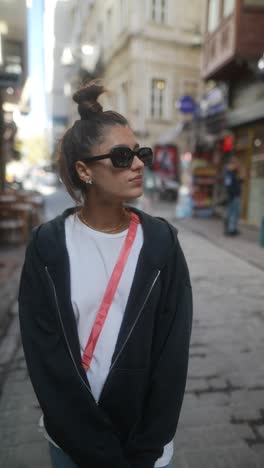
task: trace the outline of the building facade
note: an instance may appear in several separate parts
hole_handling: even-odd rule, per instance
[[[104,103],[105,108],[112,107],[126,115],[140,142],[149,145],[155,145],[163,133],[181,122],[182,116],[177,107],[177,103],[181,97],[187,95],[196,99],[200,92],[201,82],[200,74],[201,44],[204,16],[204,0],[193,0],[191,8],[186,8],[183,2],[171,0],[136,0],[132,2],[125,0],[95,0],[91,8],[85,28],[82,34],[82,43],[95,45],[99,51],[97,60],[98,76],[103,78],[106,85],[111,91],[106,97]],[[175,143],[174,140],[166,143]]]
[[[53,15],[53,26],[54,42],[53,57],[47,57],[47,63],[50,65],[52,58],[52,68],[50,76],[48,80],[50,84],[48,87],[48,106],[50,118],[52,125],[54,146],[59,141],[66,128],[77,117],[72,105],[72,95],[79,84],[82,66],[81,40],[82,30],[86,27],[87,17],[89,13],[91,1],[70,0],[66,1],[57,0]],[[47,6],[53,3],[47,1]],[[47,47],[50,53],[51,48]]]
[[[243,185],[242,208],[242,218],[249,223],[254,225],[259,226],[264,215],[264,60],[263,56],[264,48],[263,38],[264,22],[264,0],[208,0],[207,7],[206,33],[203,54],[203,79],[208,80],[214,80],[217,85],[225,83],[227,91],[228,108],[225,117],[225,130],[232,133],[234,140],[233,150],[237,155],[246,171],[246,177]]]

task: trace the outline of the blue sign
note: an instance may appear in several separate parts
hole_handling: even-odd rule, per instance
[[[196,103],[192,97],[187,95],[186,95],[181,98],[180,99],[178,103],[178,107],[181,112],[186,113],[194,114],[196,110]]]

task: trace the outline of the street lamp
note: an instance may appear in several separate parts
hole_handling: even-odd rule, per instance
[[[99,57],[100,51],[98,46],[91,44],[83,44],[80,49],[74,48],[68,46],[64,48],[62,53],[61,60],[62,65],[67,66],[71,66],[75,65],[79,60],[84,69],[92,73],[94,70]]]
[[[264,71],[264,52],[262,56],[259,60],[258,63],[258,67],[260,71]]]
[[[81,48],[82,53],[85,55],[93,55],[95,51],[95,49],[93,45],[88,44],[84,44]]]
[[[62,65],[73,65],[75,61],[73,56],[72,51],[70,47],[65,47],[63,50],[61,58],[61,61]]]

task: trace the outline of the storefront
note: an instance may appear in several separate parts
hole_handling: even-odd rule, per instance
[[[253,137],[252,154],[250,175],[249,190],[248,217],[248,221],[253,224],[260,226],[262,219],[264,215],[264,121],[263,124],[253,128]]]
[[[264,215],[264,82],[262,77],[255,75],[247,79],[239,80],[233,85],[232,90],[231,108],[228,112],[227,118],[227,122],[235,137],[234,151],[239,158],[246,174],[243,190],[241,218],[249,224],[260,227],[262,219]]]
[[[194,120],[194,130],[196,145],[193,155],[192,170],[193,190],[193,211],[195,216],[210,216],[214,214],[216,210],[219,214],[223,211],[218,209],[218,203],[223,197],[222,183],[223,177],[222,178],[223,167],[225,163],[225,155],[222,151],[222,141],[228,134],[226,123],[227,99],[225,86],[218,86],[208,90],[203,96],[199,105],[199,111]]]
[[[241,204],[241,218],[249,224],[260,227],[264,213],[264,99],[257,100],[252,97],[252,102],[248,102],[251,96],[247,96],[242,99],[241,94],[239,94],[241,101],[237,98],[236,107],[232,110],[228,109],[224,91],[220,93],[218,87],[214,92],[213,96],[219,99],[217,106],[212,104],[210,98],[208,103],[208,96],[205,100],[204,113],[202,113],[199,120],[202,125],[197,133],[199,137],[198,142],[201,148],[208,146],[206,143],[211,138],[213,141],[210,150],[210,158],[208,158],[216,170],[214,190],[210,189],[210,197],[206,197],[206,203],[209,203],[209,198],[213,198],[213,203],[219,214],[223,214],[225,210],[221,202],[225,197],[225,191],[223,183],[223,172],[231,154],[238,156],[244,176],[244,180],[242,185]],[[264,92],[263,85],[260,89]],[[203,102],[199,105],[203,108]],[[243,99],[248,100],[244,102]]]
[[[192,170],[192,195],[193,215],[201,217],[208,217],[213,215],[215,210],[214,197],[214,189],[216,181],[217,172],[211,161],[205,158],[198,157],[193,159]]]
[[[245,179],[243,192],[241,217],[250,224],[260,226],[262,218],[264,215],[264,119],[262,121],[249,125],[234,129],[235,141],[235,154],[239,157],[241,164],[245,169],[247,175]]]

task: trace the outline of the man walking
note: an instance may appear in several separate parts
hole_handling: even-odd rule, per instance
[[[233,236],[239,234],[238,226],[239,222],[240,215],[241,197],[241,186],[244,178],[241,172],[240,162],[236,155],[232,155],[229,162],[226,166],[224,173],[224,185],[226,189],[227,195],[227,207],[225,221],[225,234]]]

